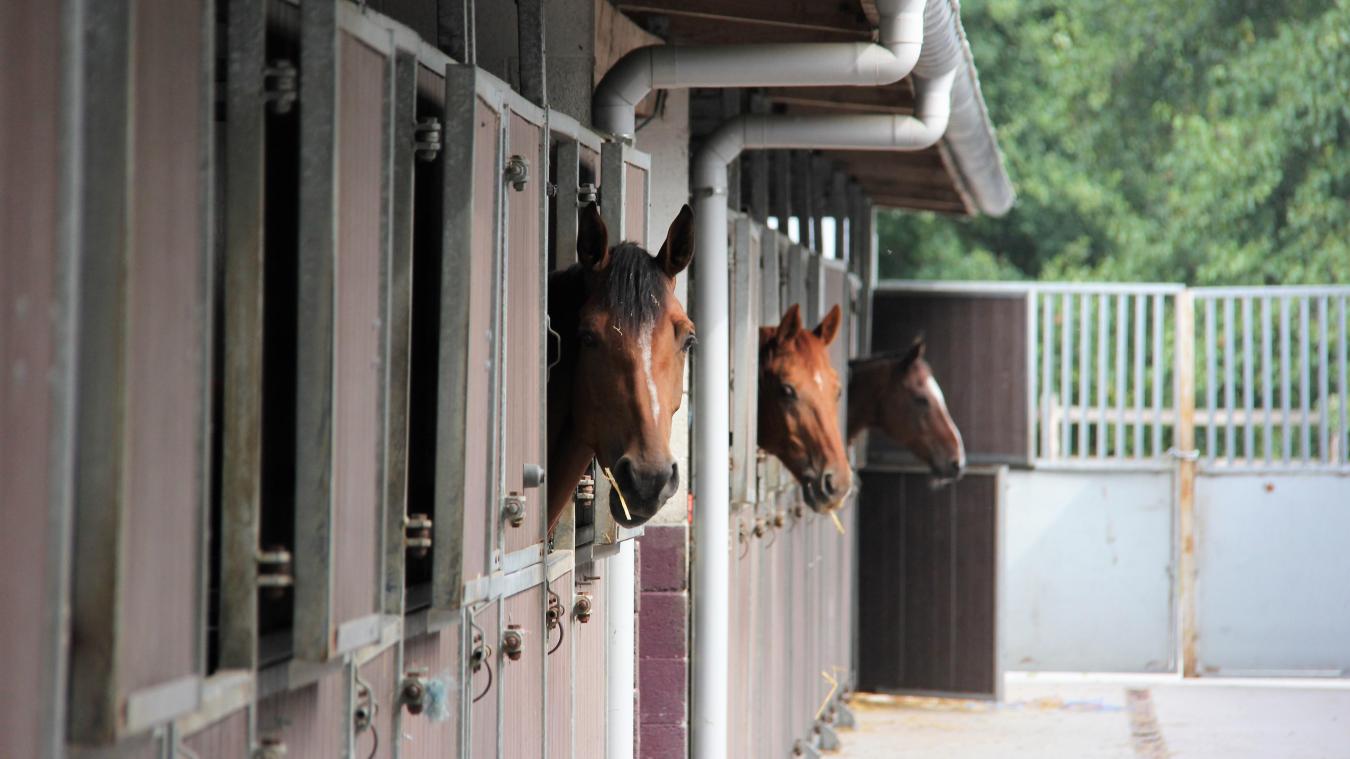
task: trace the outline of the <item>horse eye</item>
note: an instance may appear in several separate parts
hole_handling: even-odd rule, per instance
[[[578,338],[581,344],[585,347],[593,347],[599,344],[599,337],[592,331],[586,330],[578,333]]]
[[[782,386],[782,391],[784,396],[790,399],[794,399],[798,396],[796,390],[791,384],[783,383]]]

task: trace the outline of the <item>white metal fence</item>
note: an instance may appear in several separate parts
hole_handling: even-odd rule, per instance
[[[1197,455],[1206,467],[1245,470],[1260,468],[1350,469],[1346,316],[1350,287],[1185,288],[1166,284],[1091,285],[1085,284],[1046,284],[1030,286],[1034,340],[1029,381],[1035,406],[1037,462],[1065,465],[1161,464],[1166,454]],[[1196,429],[1196,451],[1176,451],[1176,426],[1184,420]],[[1194,387],[1191,398],[1183,398],[1180,387]]]

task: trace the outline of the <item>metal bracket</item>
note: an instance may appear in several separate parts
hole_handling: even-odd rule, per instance
[[[807,759],[820,759],[821,753],[807,741],[798,738],[793,745],[792,754],[795,757],[807,757]]]
[[[593,611],[593,601],[589,593],[578,593],[574,604],[573,613],[578,622],[585,624],[589,622]]]
[[[842,701],[837,701],[833,708],[833,725],[837,728],[848,728],[852,729],[857,727],[857,721],[856,717],[849,707]]]
[[[529,179],[529,161],[521,155],[513,155],[508,159],[505,169],[505,181],[517,191],[523,191]]]
[[[260,740],[259,746],[252,752],[252,759],[286,759],[287,755],[287,748],[285,743],[281,739],[274,737],[265,737]]]
[[[818,738],[817,743],[820,750],[833,752],[838,750],[842,746],[835,730],[828,724],[822,721],[817,721],[814,730]]]
[[[281,59],[263,71],[263,85],[266,104],[273,114],[284,114],[289,112],[298,98],[298,70],[290,60]]]
[[[426,668],[416,668],[407,672],[399,687],[399,701],[411,715],[420,715],[426,707],[427,691],[425,680],[427,672]]]
[[[522,478],[524,487],[529,488],[536,488],[541,486],[545,483],[546,477],[545,469],[541,466],[537,464],[526,463],[523,466]]]
[[[422,161],[427,162],[434,160],[442,148],[442,126],[440,120],[434,117],[419,119],[414,130],[414,140],[413,147],[417,158]]]
[[[1200,457],[1200,451],[1193,449],[1188,451],[1184,451],[1175,447],[1171,447],[1164,453],[1168,456],[1178,460],[1192,462],[1197,461]]]
[[[598,189],[596,185],[592,183],[584,183],[579,185],[577,195],[578,207],[583,207],[597,202],[598,198]]]
[[[432,533],[433,520],[425,514],[416,513],[408,515],[405,519],[405,548],[411,556],[418,559],[426,557],[433,544]]]
[[[292,554],[283,547],[275,546],[257,554],[257,585],[269,598],[277,598],[284,594],[285,590],[294,585]]]

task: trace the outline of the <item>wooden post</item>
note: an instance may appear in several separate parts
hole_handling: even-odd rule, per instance
[[[1176,319],[1174,380],[1176,393],[1177,417],[1174,454],[1178,458],[1177,499],[1180,539],[1181,543],[1178,591],[1182,674],[1185,678],[1198,676],[1195,645],[1196,637],[1196,610],[1195,606],[1196,558],[1195,481],[1197,465],[1195,446],[1194,317],[1192,294],[1187,290],[1176,295]]]

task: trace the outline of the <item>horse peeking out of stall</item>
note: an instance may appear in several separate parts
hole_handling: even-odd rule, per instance
[[[548,310],[551,328],[558,336],[549,346],[548,419],[548,529],[552,531],[592,458],[613,480],[609,508],[616,522],[625,526],[643,525],[673,495],[679,484],[678,465],[669,445],[673,414],[681,405],[685,358],[695,342],[694,327],[674,293],[675,276],[688,266],[693,256],[692,211],[686,204],[671,225],[666,239],[656,256],[631,241],[609,247],[607,230],[595,205],[580,209],[577,249],[578,263],[549,277]]]
[[[962,438],[948,411],[944,395],[924,357],[926,343],[919,337],[907,350],[861,358],[850,362],[848,436],[850,442],[865,430],[877,429],[928,465],[934,477],[935,487],[960,478],[966,462]]]
[[[793,304],[785,313],[777,327],[760,327],[757,433],[759,446],[782,461],[800,484],[805,502],[816,512],[826,513],[840,506],[852,487],[852,472],[838,424],[841,386],[837,373],[831,364],[827,348],[837,335],[841,321],[841,308],[836,304],[814,330],[804,330],[798,304]]]

